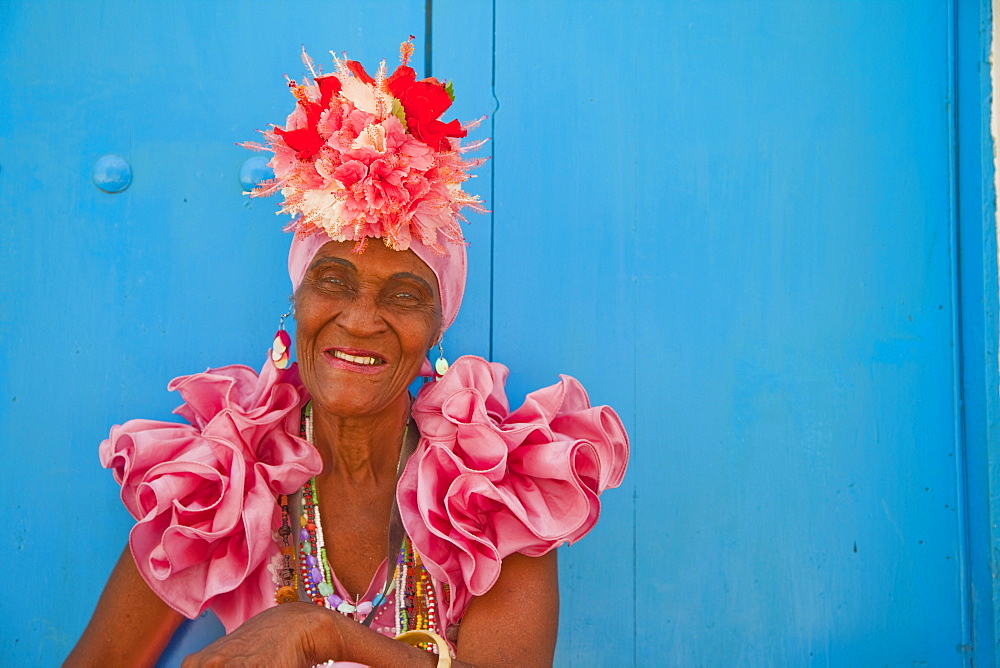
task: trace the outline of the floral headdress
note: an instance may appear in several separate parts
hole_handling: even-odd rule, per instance
[[[460,211],[467,207],[477,212],[486,212],[481,200],[461,189],[470,172],[486,159],[463,160],[462,154],[480,147],[485,140],[463,147],[459,142],[477,122],[463,126],[456,119],[446,123],[439,119],[453,101],[452,87],[433,78],[418,80],[408,62],[413,52],[412,37],[400,46],[401,65],[388,77],[384,59],[374,78],[358,62],[333,56],[337,71],[332,74],[319,74],[304,49],[302,58],[314,79],[288,83],[297,103],[284,128],[275,126],[263,132],[267,145],[249,141],[244,147],[275,153],[269,164],[276,175],[250,192],[251,196],[268,196],[279,190],[285,198],[279,210],[294,217],[288,228],[301,238],[322,230],[333,240],[357,241],[354,251],[362,251],[368,237],[381,238],[390,249],[406,250],[414,239],[439,254],[448,253],[444,243],[465,244],[459,221],[465,220]]]

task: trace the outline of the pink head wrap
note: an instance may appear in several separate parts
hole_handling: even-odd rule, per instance
[[[412,239],[409,247],[433,272],[437,278],[442,310],[442,324],[439,335],[443,334],[456,318],[463,297],[467,271],[467,254],[464,244],[447,244],[447,254],[442,255],[429,248],[416,239]],[[297,235],[293,238],[288,257],[288,270],[294,290],[298,288],[316,252],[331,239],[326,233],[319,231],[302,238]]]

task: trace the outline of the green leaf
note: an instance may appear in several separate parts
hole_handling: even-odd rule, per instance
[[[445,90],[449,97],[452,102],[454,102],[455,98],[453,87],[453,83],[450,79],[445,85]]]
[[[406,121],[405,112],[399,100],[395,98],[392,98],[392,105],[391,114],[397,117],[403,124],[404,128],[406,127]]]

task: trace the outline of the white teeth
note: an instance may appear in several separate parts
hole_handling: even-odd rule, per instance
[[[333,353],[334,357],[357,364],[367,365],[371,366],[376,364],[380,361],[375,358],[367,356],[356,356],[341,352],[334,349]]]

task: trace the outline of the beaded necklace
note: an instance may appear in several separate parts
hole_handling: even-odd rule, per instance
[[[275,595],[275,599],[278,604],[298,600],[298,587],[297,570],[295,564],[295,549],[291,537],[292,531],[288,506],[288,495],[279,495],[278,503],[282,510],[281,515],[281,525],[277,532],[280,552],[275,577],[277,588]]]
[[[340,597],[335,591],[333,583],[333,574],[328,560],[319,511],[315,477],[302,489],[301,498],[302,528],[299,535],[300,568],[304,591],[307,597],[315,603],[353,617],[358,621],[363,620],[373,608],[384,602],[385,596],[380,592],[369,601],[359,601],[351,602]]]
[[[413,630],[425,630],[439,633],[437,613],[437,597],[433,581],[406,535],[396,560],[394,572],[386,576],[393,580],[386,591],[377,594],[369,601],[347,601],[335,592],[333,574],[327,558],[327,551],[323,535],[315,477],[300,491],[300,507],[301,515],[297,555],[291,540],[291,513],[287,495],[279,496],[278,501],[281,511],[281,524],[276,537],[280,548],[279,563],[275,573],[276,589],[275,600],[279,603],[298,600],[298,585],[300,581],[306,597],[315,604],[336,610],[361,622],[373,609],[384,602],[387,595],[395,590],[394,635]],[[313,428],[310,402],[303,410],[299,434],[313,444]],[[442,582],[442,593],[446,605],[449,598],[448,586]],[[436,651],[436,647],[432,642],[419,645],[431,651]]]

